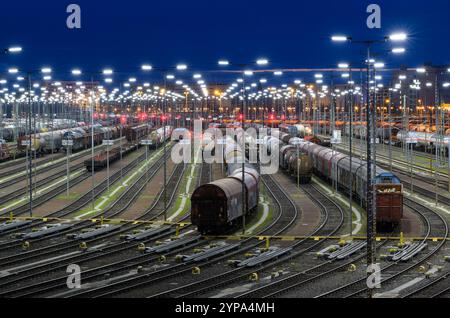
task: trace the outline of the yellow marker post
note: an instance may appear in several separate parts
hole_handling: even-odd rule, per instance
[[[179,237],[180,227],[178,224],[176,227],[176,231],[175,236],[178,237]]]
[[[404,238],[404,233],[402,232],[400,232],[400,238],[398,246],[401,247],[403,247],[405,245]]]
[[[270,238],[267,236],[265,239],[265,246],[266,250],[269,250],[270,246]]]
[[[13,212],[10,212],[10,220],[11,222],[15,219],[14,218]]]
[[[102,227],[104,223],[104,218],[105,217],[101,216],[101,222],[100,223]]]

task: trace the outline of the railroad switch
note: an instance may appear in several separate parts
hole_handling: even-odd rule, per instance
[[[88,247],[86,242],[82,242],[79,244],[79,248],[82,250],[86,250]]]
[[[424,265],[420,265],[418,269],[419,273],[425,273],[426,271],[426,267]]]
[[[30,242],[28,241],[24,241],[22,244],[22,249],[24,250],[28,250],[31,246]]]
[[[200,275],[201,271],[202,270],[198,267],[193,267],[192,270],[192,274],[195,275]]]
[[[340,239],[339,243],[338,243],[340,247],[342,247],[348,244],[350,241],[345,240],[347,239],[341,238],[343,239]]]
[[[394,254],[398,252],[399,250],[400,249],[396,247],[392,247],[388,249],[388,250],[390,254]]]
[[[159,260],[160,263],[164,263],[166,261],[166,257],[164,255],[160,255],[158,260]]]
[[[249,277],[249,280],[255,282],[259,280],[259,276],[258,273],[254,272],[255,273],[251,273]]]
[[[139,252],[144,252],[146,248],[145,244],[143,243],[139,243],[137,248]]]
[[[358,267],[354,264],[350,264],[347,270],[349,272],[355,272],[357,268]]]

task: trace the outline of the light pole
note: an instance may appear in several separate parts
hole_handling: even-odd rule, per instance
[[[92,210],[95,210],[95,155],[94,120],[94,114],[95,108],[94,110],[96,99],[96,95],[94,89],[94,75],[99,73],[90,72],[91,75],[89,95],[88,101],[89,101],[90,112],[91,136],[91,182],[92,180],[91,188],[92,186],[91,193],[91,200]],[[109,83],[113,81],[110,77],[114,73],[112,69],[106,68],[100,73],[106,76],[105,82]],[[82,75],[84,73],[80,69],[76,68],[71,71],[72,75],[77,77]]]
[[[247,206],[246,201],[246,196],[245,173],[245,119],[246,103],[246,97],[245,76],[252,76],[253,72],[250,70],[242,70],[244,68],[255,64],[233,64],[240,66],[243,75],[241,79],[242,87],[242,96],[243,94],[242,103],[242,110],[240,116],[243,136],[242,137],[242,151],[244,158],[242,158],[242,165],[241,167],[242,173],[241,177],[242,189],[242,234],[245,234],[246,230],[246,210]],[[265,58],[261,58],[254,63],[259,66],[263,66],[268,65],[269,61]],[[226,66],[230,65],[230,62],[226,60],[220,60],[218,63],[219,66]]]
[[[386,43],[388,40],[395,41],[406,41],[407,35],[403,33],[397,33],[399,34],[394,34],[381,40],[370,40],[354,41],[351,37],[343,36],[334,36],[330,39],[335,42],[347,42],[361,44],[366,47],[366,82],[366,139],[367,154],[366,167],[367,171],[366,178],[366,202],[367,224],[367,268],[368,266],[367,276],[368,280],[374,272],[372,267],[375,263],[376,259],[374,241],[375,231],[375,218],[376,210],[374,204],[374,197],[372,179],[372,142],[376,140],[372,140],[372,127],[376,124],[372,122],[372,109],[373,105],[370,96],[370,79],[372,62],[371,64],[371,48],[376,44]],[[371,299],[373,295],[373,289],[369,287],[368,290],[368,295]]]
[[[161,72],[164,76],[164,89],[161,90],[160,93],[162,97],[162,114],[161,118],[163,126],[163,158],[164,182],[163,189],[164,211],[164,221],[168,220],[167,219],[167,162],[166,157],[167,149],[165,139],[166,141],[167,133],[166,120],[167,122],[166,107],[167,100],[166,96],[167,90],[167,80],[175,80],[175,75],[167,73],[171,70],[181,71],[186,71],[189,67],[185,64],[181,63],[176,65],[175,67],[165,68],[155,68],[149,64],[145,64],[141,65],[141,70],[145,72],[153,71],[157,71]]]

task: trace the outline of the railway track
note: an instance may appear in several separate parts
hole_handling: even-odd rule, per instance
[[[427,243],[428,238],[439,237],[448,237],[448,225],[446,220],[436,212],[426,207],[408,199],[405,199],[405,205],[420,215],[425,220],[427,231],[425,237],[421,243]],[[381,280],[381,284],[389,282],[403,274],[408,272],[437,254],[446,243],[445,239],[431,248],[431,251],[425,253],[425,255],[417,256],[416,260],[412,263],[398,261],[389,263],[382,268],[382,272],[386,272],[390,275]],[[340,298],[357,297],[367,292],[366,279],[365,277],[345,285],[317,296],[318,298],[327,297]]]
[[[47,172],[59,167],[66,165],[66,161],[62,159],[61,161],[48,165],[47,166],[48,162],[44,161],[39,165],[35,168],[33,164],[33,179],[35,174],[39,174]],[[25,173],[14,178],[4,181],[0,183],[0,189],[8,187],[16,183],[27,179],[29,174]],[[24,171],[28,171],[27,165],[16,169],[9,170],[2,175],[1,178],[5,178]],[[77,154],[70,158],[71,162],[77,160],[86,156],[90,156],[90,153],[81,152]],[[70,170],[74,169],[72,166]]]
[[[32,204],[33,208],[37,207],[49,201],[57,196],[62,193],[66,191],[67,187],[65,182],[60,184],[49,191],[42,194],[38,196],[33,196]],[[20,216],[30,211],[29,204],[29,200],[27,197],[27,201],[21,205],[17,206],[16,208],[12,208],[4,212],[0,213],[0,217],[1,216],[9,215],[11,213],[15,216]],[[71,186],[74,186],[80,183],[90,177],[92,175],[86,171],[82,171],[82,173],[76,177],[72,178],[70,182]]]
[[[27,187],[23,187],[5,195],[0,198],[0,205],[6,204],[11,201],[18,199],[22,196],[26,195],[28,191]],[[37,189],[49,183],[65,176],[67,172],[65,171],[61,171],[42,179],[33,184],[33,192]],[[71,172],[73,173],[79,170],[84,169],[84,164],[79,164],[71,167]],[[76,185],[71,183],[71,186]],[[72,178],[71,181],[72,183]]]
[[[130,186],[119,197],[107,210],[96,213],[93,217],[98,217],[102,215],[107,218],[113,218],[121,213],[134,201],[145,186],[148,174],[143,174]],[[78,245],[73,243],[73,241],[54,243],[53,245],[46,245],[40,248],[33,250],[0,258],[0,266],[10,265],[19,262],[21,262],[40,256],[48,255],[55,252],[54,249],[57,249],[58,251],[65,250],[71,247],[75,247]],[[82,221],[81,221],[68,229],[54,234],[48,235],[38,239],[32,240],[31,243],[41,242],[74,232],[79,231],[90,226],[92,223],[89,221]],[[149,167],[147,172],[153,177],[157,172],[169,154],[167,154],[165,158],[161,157],[150,167]],[[90,198],[88,193],[88,197],[80,201],[80,203],[86,203],[81,206],[83,206],[88,203]],[[13,242],[6,242],[10,244],[9,248],[13,245],[24,241],[20,239]],[[104,191],[107,189],[107,179],[101,190]],[[116,180],[120,179],[120,173],[119,171]],[[75,209],[70,212],[71,213],[79,209]],[[61,214],[55,217],[62,217]],[[128,172],[133,167],[129,167]],[[0,249],[4,246],[0,245]],[[73,205],[69,206],[73,208]],[[137,159],[139,163],[139,158]]]
[[[324,216],[322,222],[315,232],[310,235],[311,237],[319,235],[320,236],[329,237],[336,234],[340,229],[344,223],[344,214],[341,207],[334,202],[314,186],[312,185],[307,185],[302,187],[302,188],[312,200],[321,207],[322,213]],[[308,278],[310,273],[307,271],[309,273],[304,272],[298,273],[253,289],[249,291],[242,293],[237,296],[239,298],[252,298],[265,297],[268,295],[275,295],[278,293],[282,293],[295,288],[297,283]],[[277,261],[276,264],[283,262],[299,257],[323,244],[328,239],[323,239],[319,241],[315,241],[307,238],[292,245],[296,248],[302,248],[289,256],[291,257]],[[275,264],[271,264],[260,269],[265,270],[275,265]],[[331,264],[331,262],[327,262],[326,265]],[[245,277],[241,277],[241,279],[245,279]],[[320,267],[314,267],[315,269]]]
[[[132,290],[144,286],[150,285],[154,282],[159,282],[163,280],[179,276],[185,274],[190,273],[191,269],[188,264],[180,263],[162,269],[139,275],[126,279],[112,282],[112,283],[71,295],[71,297],[102,297],[114,295],[123,292]],[[290,212],[294,214],[292,220],[286,223],[281,218],[281,213],[268,227],[268,231],[277,233],[284,230],[286,227],[290,227],[295,220],[297,214],[296,210]],[[217,261],[250,249],[262,243],[261,242],[251,243],[252,239],[248,239],[242,244],[247,244],[248,246],[243,247],[237,251],[202,263],[200,266],[209,266],[215,264]]]
[[[133,268],[139,265],[147,264],[149,260],[147,255],[141,255],[129,258],[120,257],[120,254],[130,250],[136,249],[138,242],[134,244],[127,241],[119,241],[103,247],[100,254],[94,250],[94,251],[86,253],[79,253],[68,258],[48,263],[33,268],[29,268],[13,276],[21,275],[8,281],[0,281],[0,287],[3,291],[0,296],[5,297],[29,297],[51,292],[59,288],[64,290],[67,277],[65,270],[68,265],[73,263],[82,264],[98,261],[101,259],[103,264],[105,258],[112,258],[115,254],[119,260],[109,262],[105,265],[83,271],[83,281],[92,280],[96,278],[100,278],[107,274],[110,275],[124,270]],[[173,205],[175,194],[183,175],[184,169],[183,165],[178,165],[169,178],[168,186],[169,198],[168,204]],[[163,211],[158,210],[162,205],[162,189],[154,202],[137,220],[153,220],[162,215]],[[23,285],[23,281],[32,279],[55,271],[59,269],[62,273],[61,277],[46,279],[37,283],[34,279],[32,284]],[[103,239],[132,231],[143,225],[124,225],[121,230],[110,235],[104,236],[98,239]],[[141,242],[150,242],[174,234],[175,228]],[[10,288],[13,286],[21,281],[21,286]],[[95,239],[86,242],[93,243]]]
[[[105,179],[100,183],[96,185],[93,192],[89,191],[84,194],[78,199],[70,205],[63,208],[50,214],[46,215],[46,217],[53,218],[63,218],[80,210],[92,201],[92,196],[96,199],[103,193],[107,190],[108,181]],[[21,232],[30,228],[40,226],[45,224],[46,222],[38,220],[34,220],[31,224],[14,229],[6,231],[0,233],[1,236],[17,232]],[[141,162],[146,159],[143,153],[142,155],[135,159],[130,163],[122,169],[122,174],[125,175],[137,166]],[[0,243],[0,253],[5,249],[16,246],[18,242],[19,243],[23,241],[19,239],[12,242],[8,242]],[[121,177],[120,170],[110,176],[110,183],[112,184],[118,181]]]
[[[27,159],[26,157],[22,157],[14,160],[10,160],[2,163],[0,165],[0,178],[3,178],[18,172],[25,167],[27,163]],[[60,154],[53,160],[56,160],[62,158],[63,156],[64,155]],[[19,165],[23,165],[22,167],[10,169],[11,168]],[[44,161],[43,157],[38,157],[38,159],[42,159],[42,161]],[[41,162],[41,160],[38,161]],[[9,172],[12,171],[14,172]]]
[[[424,285],[401,296],[401,298],[439,298],[444,296],[450,294],[450,272],[446,272],[446,273],[436,278],[429,279],[429,281]]]

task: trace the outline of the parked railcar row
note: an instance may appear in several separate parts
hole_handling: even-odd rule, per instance
[[[259,199],[259,184],[260,178],[259,173],[255,167],[247,162],[246,163],[245,154],[239,146],[241,138],[246,138],[241,130],[237,137],[237,142],[228,135],[224,139],[223,157],[227,167],[228,177],[211,183],[202,185],[195,189],[191,197],[191,219],[193,224],[197,226],[199,232],[203,234],[210,233],[218,234],[226,232],[233,228],[242,219],[243,211],[247,215],[257,210]],[[244,178],[242,178],[242,161],[245,165],[244,172]],[[243,201],[242,192],[242,188],[244,184],[245,198]]]
[[[314,172],[319,176],[330,182],[338,185],[339,189],[346,193],[353,192],[355,199],[360,200],[362,206],[366,206],[367,202],[366,192],[367,182],[367,167],[366,162],[356,158],[352,158],[352,164],[350,165],[350,157],[334,150],[309,142],[305,141],[298,144],[300,149],[309,155],[313,163]],[[379,229],[386,230],[391,230],[398,226],[403,216],[403,187],[399,178],[392,173],[373,165],[374,176],[373,180],[377,215],[377,224]],[[349,187],[352,183],[352,188]]]
[[[141,141],[150,137],[152,144],[147,147],[156,148],[160,146],[170,138],[173,129],[172,126],[166,126],[164,135],[164,127],[155,130],[154,131],[150,125],[145,124],[145,125],[131,126],[125,127],[125,134],[127,142],[120,147],[117,146],[109,150],[103,150],[96,155],[93,160],[90,158],[84,162],[86,169],[91,172],[94,167],[94,171],[99,171],[107,167],[109,161],[110,164],[129,154],[141,146]]]
[[[15,140],[19,137],[25,136],[29,130],[29,127],[26,120],[22,119],[17,121],[8,119],[4,119],[0,127],[0,138],[7,142],[11,142]],[[68,129],[76,127],[85,126],[85,123],[69,119],[59,119],[47,120],[43,121],[38,119],[35,123],[32,121],[32,131],[38,133],[43,133],[47,132],[51,130],[59,130]]]

